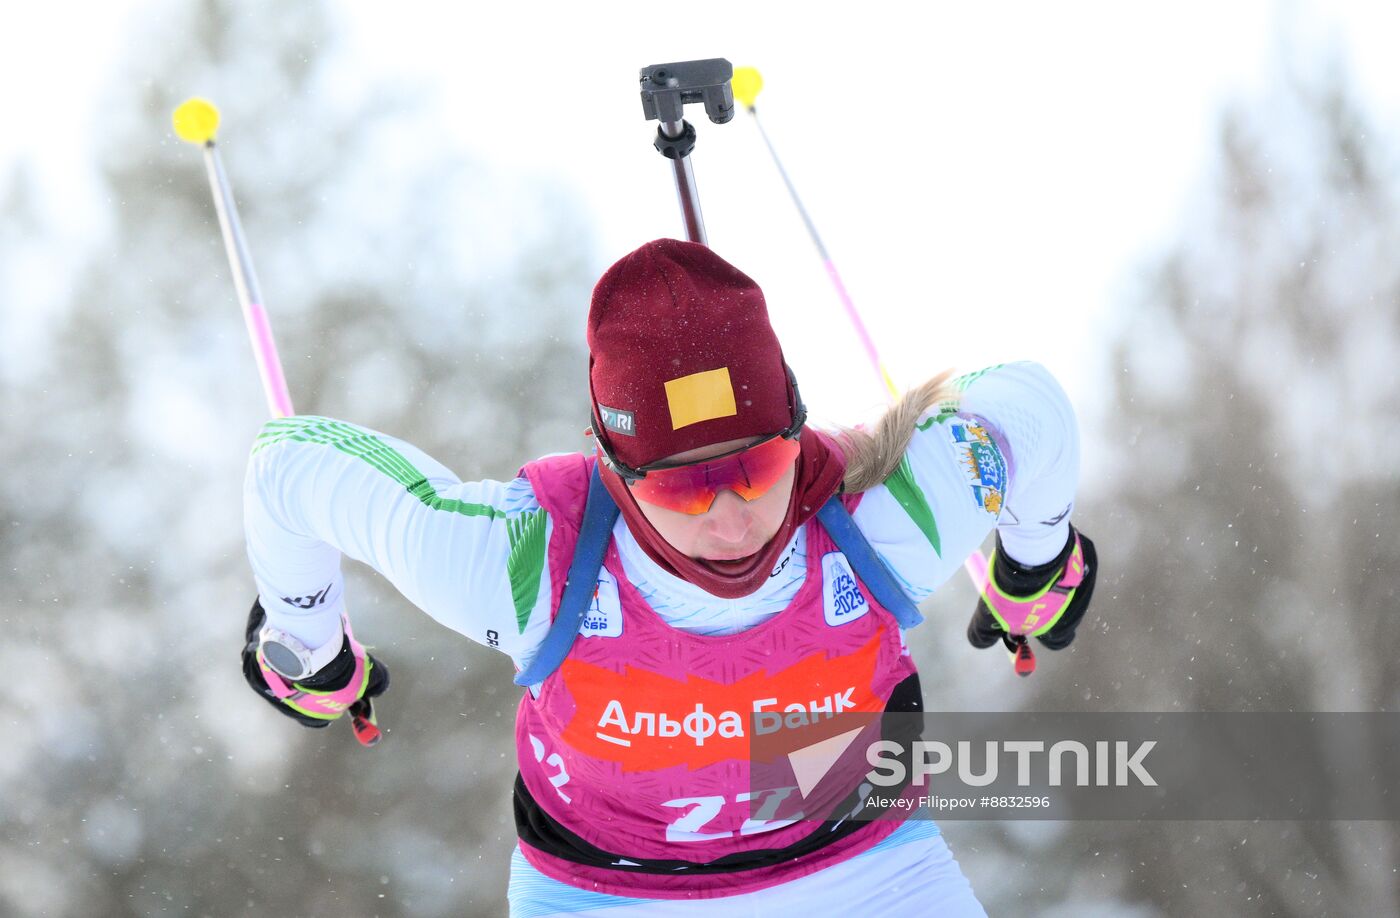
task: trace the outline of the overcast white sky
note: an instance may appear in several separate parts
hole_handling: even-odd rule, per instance
[[[1079,404],[1090,405],[1102,371],[1099,330],[1152,253],[1172,239],[1203,169],[1224,100],[1261,94],[1280,79],[1280,58],[1340,48],[1377,118],[1400,112],[1395,42],[1400,35],[1400,11],[1382,4],[1160,3],[965,4],[735,3],[640,5],[560,3],[450,5],[416,2],[345,5],[347,94],[380,79],[418,78],[443,108],[443,138],[503,168],[539,172],[571,186],[589,205],[608,261],[652,237],[681,234],[669,168],[652,149],[636,91],[636,71],[645,64],[717,56],[760,68],[766,80],[760,113],[897,381],[911,383],[951,363],[968,369],[1013,359],[1036,358],[1056,372]],[[851,421],[871,413],[883,400],[799,221],[746,113],[724,126],[711,125],[696,111],[700,137],[694,161],[712,247],[762,283],[789,358],[818,417]],[[97,84],[123,47],[125,23],[143,3],[26,3],[9,11],[0,44],[0,165],[20,152],[35,156],[63,238],[86,239],[85,200],[98,190],[85,170]],[[276,290],[264,291],[275,316]]]

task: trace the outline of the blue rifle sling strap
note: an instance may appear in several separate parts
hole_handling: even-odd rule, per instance
[[[579,537],[570,566],[557,614],[531,663],[513,679],[516,685],[530,686],[541,682],[559,667],[570,651],[597,586],[598,575],[619,510],[603,484],[596,463],[591,475]]]
[[[604,486],[595,465],[592,474],[579,536],[557,614],[533,661],[513,679],[517,685],[530,686],[541,682],[558,668],[567,656],[576,638],[597,584],[597,579],[619,510]],[[892,613],[902,628],[909,629],[924,621],[916,606],[896,581],[852,519],[838,496],[832,497],[816,515],[876,601]]]
[[[921,623],[924,619],[915,604],[896,581],[845,508],[838,494],[829,499],[816,515],[861,580],[878,603],[892,613],[901,627],[907,630]]]

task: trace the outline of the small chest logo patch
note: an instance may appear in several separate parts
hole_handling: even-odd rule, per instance
[[[622,633],[622,613],[617,583],[604,568],[599,572],[598,583],[589,606],[585,613],[580,632],[584,637],[619,637]]]
[[[858,619],[867,613],[870,607],[859,587],[843,553],[833,550],[822,557],[824,614],[827,624],[837,626]]]

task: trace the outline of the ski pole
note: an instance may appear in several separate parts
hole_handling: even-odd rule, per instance
[[[734,71],[732,84],[735,97],[748,110],[817,251],[825,270],[873,368],[890,401],[897,400],[899,392],[878,353],[873,340],[812,220],[782,163],[756,112],[756,98],[763,85],[761,76],[756,68],[744,67]]]
[[[295,414],[292,404],[255,273],[227,178],[214,140],[219,123],[219,111],[207,100],[192,98],[176,108],[173,118],[175,131],[182,140],[201,146],[230,267],[271,414],[278,418]]]
[[[747,109],[763,141],[821,259],[827,274],[854,328],[871,365],[883,385],[887,398],[892,402],[899,397],[898,389],[878,353],[873,340],[811,218],[757,115],[756,99],[764,84],[758,69],[751,67],[742,67],[734,70],[731,83],[734,97]],[[1019,676],[1028,676],[1035,668],[1035,656],[1024,635],[1008,636],[1003,639],[1012,655],[1013,666]],[[978,550],[967,558],[964,567],[980,594],[985,588],[988,576],[986,557]]]
[[[640,69],[641,98],[646,119],[660,121],[654,147],[672,162],[683,220],[689,241],[707,244],[693,172],[688,158],[696,142],[695,129],[682,117],[685,103],[703,102],[711,122],[725,123],[732,119],[734,98],[739,98],[758,122],[754,103],[763,81],[755,68],[734,69],[726,59],[703,60],[654,65]],[[898,397],[898,391],[878,355],[873,342],[811,220],[760,124],[759,130],[817,249],[836,290],[891,401]],[[1016,672],[1023,677],[1035,669],[1034,654],[1023,636],[1008,637]],[[986,583],[986,558],[977,550],[964,564],[980,594]]]
[[[174,129],[179,139],[202,147],[212,194],[237,294],[248,331],[270,413],[276,419],[295,414],[253,266],[229,183],[215,144],[215,135],[219,126],[219,112],[211,102],[200,98],[190,98],[175,109],[172,119]],[[351,727],[358,741],[366,747],[375,745],[381,737],[370,701],[362,698],[349,708]]]

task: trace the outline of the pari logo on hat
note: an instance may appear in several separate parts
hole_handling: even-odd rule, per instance
[[[605,428],[619,434],[630,436],[636,436],[634,414],[629,411],[622,411],[599,404],[598,409],[599,416]]]
[[[616,262],[601,278],[593,293],[588,320],[591,397],[599,426],[608,433],[610,447],[620,462],[638,469],[681,452],[726,441],[774,434],[788,428],[794,421],[794,400],[780,346],[770,324],[763,295],[756,283],[703,245],[664,238],[650,242]]]

